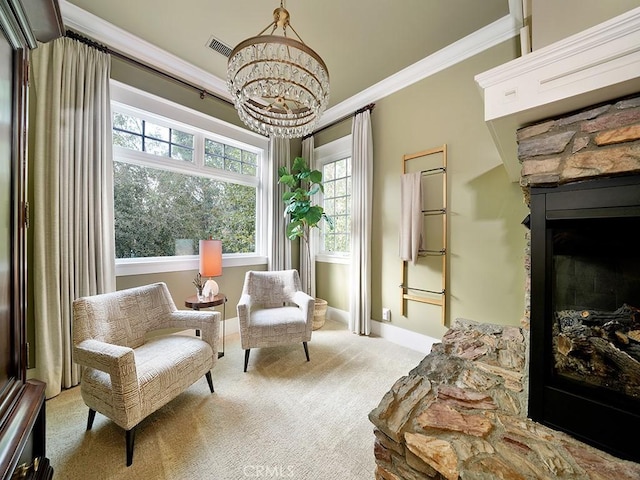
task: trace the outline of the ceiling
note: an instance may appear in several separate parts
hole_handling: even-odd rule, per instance
[[[284,3],[291,15],[291,24],[305,43],[321,56],[329,69],[331,84],[329,108],[353,96],[386,78],[493,22],[509,15],[510,0],[291,0]],[[281,5],[277,0],[127,0],[60,0],[61,6],[72,4],[126,31],[222,80],[226,77],[226,58],[208,47],[209,40],[214,37],[232,48],[246,38],[256,35],[271,23],[273,10]]]

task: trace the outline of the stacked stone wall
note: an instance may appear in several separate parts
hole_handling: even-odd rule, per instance
[[[550,186],[581,180],[605,176],[613,176],[640,173],[640,95],[600,105],[556,119],[544,121],[521,129],[517,131],[518,155],[521,165],[521,185],[526,188],[531,185]]]
[[[621,460],[582,443],[565,434],[536,423],[526,417],[527,393],[526,381],[527,331],[520,328],[478,323],[466,320],[457,320],[455,324],[416,368],[398,380],[368,417],[375,426],[376,480],[460,479],[483,480],[559,479],[610,480],[640,479],[640,465]]]

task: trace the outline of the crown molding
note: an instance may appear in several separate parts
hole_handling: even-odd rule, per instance
[[[484,94],[485,118],[511,181],[519,181],[520,167],[517,154],[516,130],[525,125],[637,92],[640,87],[640,6],[621,15],[487,71],[476,75],[475,80]]]
[[[65,26],[100,43],[104,43],[110,48],[143,63],[163,71],[221,97],[233,101],[227,89],[226,81],[205,71],[162,49],[72,4],[65,0],[58,0],[61,10]]]
[[[325,126],[368,104],[376,101],[511,38],[518,34],[520,25],[514,15],[508,15],[502,18],[385,79],[342,102],[326,110],[320,120],[317,129]],[[94,15],[64,0],[60,0],[61,11],[66,26],[98,42],[104,43],[114,50],[189,82],[224,98],[232,100],[227,88],[225,80],[213,75]]]
[[[381,81],[325,111],[318,124],[317,128],[321,128],[349,115],[363,106],[376,101],[398,91],[482,52],[519,34],[520,25],[512,15],[507,15],[502,18],[484,27]]]

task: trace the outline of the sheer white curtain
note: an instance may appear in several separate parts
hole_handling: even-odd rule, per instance
[[[351,278],[350,313],[349,328],[355,334],[370,335],[371,303],[371,235],[372,213],[373,147],[370,119],[370,110],[357,114],[354,118],[352,126],[352,184],[351,233],[352,237],[351,254]]]
[[[308,247],[308,252],[302,241],[300,245],[300,274],[303,291],[308,292],[308,294],[315,298],[316,294],[315,275],[315,265],[314,252],[316,251],[315,246],[317,242],[317,229],[315,228],[309,232]],[[307,160],[307,163],[311,169],[319,168],[315,165],[314,152],[314,137],[310,136],[302,141],[302,157]]]
[[[35,139],[32,160],[34,206],[32,212],[33,258],[32,268],[36,347],[36,370],[33,376],[47,383],[46,398],[57,395],[62,389],[79,384],[80,369],[72,360],[72,302],[75,298],[115,290],[115,254],[113,216],[113,188],[111,118],[109,87],[110,56],[72,39],[62,38],[38,47],[33,53],[32,59],[35,108],[32,124]]]
[[[289,168],[290,164],[290,139],[271,137],[270,142],[270,178],[273,194],[270,200],[271,222],[272,224],[269,230],[270,239],[269,270],[286,270],[291,268],[291,242],[286,236],[285,232],[287,220],[284,215],[284,204],[282,200],[282,195],[286,188],[285,186],[278,183],[278,169],[282,166]]]

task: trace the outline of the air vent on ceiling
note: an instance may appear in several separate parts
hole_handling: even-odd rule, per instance
[[[228,58],[231,54],[232,48],[225,44],[219,40],[212,36],[208,41],[207,46],[215,51]]]

